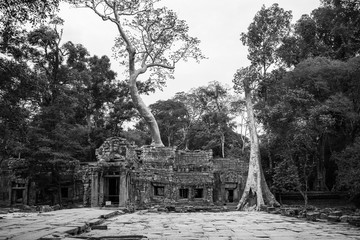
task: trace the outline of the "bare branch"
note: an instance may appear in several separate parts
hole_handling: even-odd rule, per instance
[[[148,68],[153,67],[161,67],[167,69],[174,69],[175,67],[176,66],[171,66],[163,64],[157,63],[152,63],[147,65]]]

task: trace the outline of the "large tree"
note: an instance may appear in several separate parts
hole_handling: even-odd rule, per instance
[[[116,41],[114,49],[121,61],[127,65],[129,77],[129,84],[132,101],[142,117],[144,118],[150,130],[154,146],[163,146],[158,125],[153,115],[142,99],[139,93],[137,83],[139,76],[149,71],[149,75],[148,84],[163,85],[168,78],[172,78],[175,65],[178,61],[193,58],[198,60],[204,57],[198,47],[199,40],[188,35],[188,27],[185,21],[178,19],[177,14],[165,7],[156,7],[159,5],[158,0],[119,0],[115,1],[97,0],[73,1],[78,6],[84,6],[91,9],[105,21],[110,21],[116,25],[119,35]]]
[[[234,87],[237,92],[246,94],[245,95],[246,108],[249,128],[250,138],[250,155],[248,175],[244,191],[237,207],[240,210],[249,207],[255,207],[253,206],[248,206],[252,203],[251,198],[257,199],[255,208],[259,211],[262,205],[279,205],[273,194],[270,191],[265,179],[261,163],[260,151],[255,116],[253,106],[253,92],[260,76],[258,69],[251,67],[246,67],[238,70],[234,77]]]
[[[0,39],[1,37],[0,46],[0,52],[9,55],[11,55],[16,58],[23,55],[22,48],[26,30],[26,24],[30,22],[33,26],[43,22],[46,20],[57,11],[60,0],[29,0],[25,1],[21,0],[7,0],[0,2]]]
[[[248,201],[249,196],[256,196],[256,208],[259,209],[264,203],[272,205],[278,204],[273,195],[270,191],[265,180],[261,164],[259,143],[257,134],[254,111],[253,110],[255,91],[259,92],[265,107],[267,104],[267,87],[269,78],[268,73],[269,68],[278,62],[278,56],[277,52],[280,46],[282,39],[289,34],[290,28],[290,23],[292,16],[290,11],[286,11],[278,6],[278,4],[274,4],[268,8],[264,6],[257,12],[252,22],[248,28],[248,33],[241,33],[241,40],[244,45],[248,46],[248,58],[251,62],[251,66],[247,68],[243,68],[237,71],[234,79],[235,89],[239,92],[244,91],[250,136],[251,149],[250,150],[250,161],[248,177],[246,187],[238,206],[239,209],[243,208]],[[268,154],[271,167],[272,163],[269,147],[269,137],[270,133],[269,131],[267,136],[268,148]],[[269,128],[265,128],[267,131]]]
[[[292,18],[291,11],[286,11],[277,4],[274,4],[267,8],[263,5],[261,9],[256,14],[246,33],[241,33],[241,40],[244,45],[248,46],[248,58],[251,62],[251,65],[255,66],[260,72],[257,90],[260,94],[259,100],[261,100],[265,109],[268,104],[268,89],[272,79],[268,70],[279,63],[278,51],[284,38],[289,35],[290,29],[290,22]],[[272,170],[273,163],[272,162],[272,157],[270,153],[270,139],[271,133],[266,125],[265,125],[267,149],[270,166],[270,170]]]
[[[270,127],[273,134],[274,152],[278,161],[282,161],[289,158],[290,149],[294,149],[291,154],[293,159],[303,161],[302,157],[308,155],[313,157],[316,163],[311,178],[309,189],[318,190],[327,190],[335,187],[336,165],[331,156],[335,152],[341,151],[348,145],[354,142],[359,132],[359,97],[358,93],[359,89],[358,79],[359,57],[350,59],[346,62],[329,59],[322,57],[308,59],[300,63],[291,71],[283,75],[279,81],[274,84],[269,92],[271,100],[267,116],[261,119]],[[300,151],[295,151],[299,146],[300,132],[307,137],[306,146]],[[286,146],[282,142],[287,142]]]
[[[212,81],[206,86],[197,88],[197,94],[204,112],[202,118],[202,120],[207,131],[212,137],[211,142],[210,140],[209,145],[218,145],[221,150],[221,155],[224,159],[225,155],[225,147],[226,133],[232,130],[233,126],[232,120],[231,111],[230,111],[232,98],[227,87],[216,81]]]
[[[360,6],[359,1],[353,0],[322,0],[322,5],[318,8],[313,10],[310,15],[304,15],[295,23],[293,34],[285,38],[279,52],[284,63],[289,66],[296,65],[307,58],[321,56],[335,59],[346,60],[359,54],[360,48],[360,28],[358,27],[360,23]]]

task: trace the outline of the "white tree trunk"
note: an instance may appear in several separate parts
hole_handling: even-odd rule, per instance
[[[260,211],[261,206],[266,204],[271,205],[279,205],[274,196],[270,191],[265,180],[262,168],[261,161],[259,143],[256,128],[256,124],[253,109],[253,105],[251,95],[251,90],[248,83],[244,81],[245,89],[245,97],[247,113],[249,127],[250,139],[250,155],[248,175],[245,188],[242,196],[237,207],[238,210],[241,210],[245,208],[253,208]],[[256,202],[252,202],[251,198],[255,198],[256,195]]]
[[[130,80],[129,84],[132,101],[142,117],[143,117],[147,124],[149,128],[151,134],[152,140],[152,144],[156,147],[163,147],[164,145],[162,142],[158,125],[156,120],[150,110],[143,101],[138,92],[138,87],[137,89],[136,81],[137,75],[135,74],[130,74]]]

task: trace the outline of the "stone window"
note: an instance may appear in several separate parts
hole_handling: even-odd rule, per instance
[[[203,198],[203,188],[197,188],[195,189],[194,190],[194,198]]]
[[[179,194],[180,198],[188,198],[189,194],[189,189],[187,188],[183,188],[179,189]]]
[[[157,196],[164,196],[164,186],[154,186],[154,195]]]

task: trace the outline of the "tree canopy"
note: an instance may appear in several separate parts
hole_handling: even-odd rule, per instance
[[[198,61],[204,58],[199,48],[199,40],[189,35],[189,28],[184,20],[179,19],[174,11],[161,6],[156,0],[117,1],[91,0],[67,1],[79,6],[87,7],[104,20],[115,24],[118,33],[113,50],[121,65],[126,67],[126,76],[118,75],[112,70],[109,57],[92,55],[81,43],[62,42],[63,20],[55,16],[60,0],[25,1],[9,0],[0,2],[0,77],[0,162],[12,158],[11,166],[21,168],[20,174],[43,182],[44,172],[51,173],[49,184],[61,183],[61,170],[74,171],[81,161],[95,161],[94,150],[109,136],[123,136],[139,145],[151,144],[189,150],[212,149],[215,157],[259,158],[256,175],[264,187],[263,175],[274,190],[280,192],[296,190],[302,192],[305,199],[307,190],[348,190],[353,196],[360,195],[359,186],[357,152],[359,147],[360,121],[360,56],[360,6],[357,0],[322,0],[319,8],[291,23],[292,17],[291,11],[284,10],[277,4],[262,7],[254,17],[246,32],[241,34],[240,39],[248,48],[249,67],[240,66],[234,77],[233,87],[238,94],[232,94],[229,87],[222,83],[223,79],[177,94],[173,98],[159,101],[147,107],[139,95],[160,88],[173,77],[175,67],[178,61],[192,59]],[[124,122],[138,122],[135,128],[126,131]],[[256,151],[248,147],[250,143],[258,146]],[[235,128],[241,124],[247,126],[247,130]],[[252,110],[245,114],[245,107]],[[263,187],[260,191],[269,191]]]
[[[139,95],[137,82],[140,75],[149,72],[149,77],[146,83],[151,85],[160,87],[165,84],[166,80],[173,78],[173,71],[177,62],[191,58],[197,61],[204,58],[198,46],[200,42],[197,38],[191,37],[188,33],[189,29],[185,21],[178,18],[176,13],[164,7],[157,7],[156,0],[118,1],[91,0],[80,0],[72,2],[77,6],[89,8],[105,21],[110,21],[116,25],[119,35],[113,49],[121,64],[127,66],[129,87],[133,103],[147,124],[152,137],[152,144],[159,147],[163,146],[158,125],[156,120],[150,110]]]

